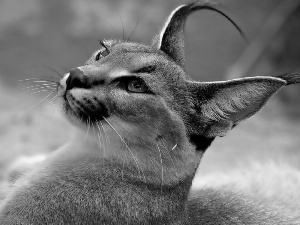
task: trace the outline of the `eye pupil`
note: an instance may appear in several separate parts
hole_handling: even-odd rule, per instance
[[[133,81],[133,86],[136,88],[141,88],[141,83],[140,85],[137,81]]]
[[[148,90],[147,86],[142,82],[144,81],[136,80],[132,80],[128,83],[128,87],[127,87],[130,92],[139,93],[143,93],[148,92]]]

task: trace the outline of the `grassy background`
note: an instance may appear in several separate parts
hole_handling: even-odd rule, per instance
[[[54,106],[47,103],[31,109],[43,96],[38,94],[33,96],[22,90],[23,84],[19,84],[17,80],[30,77],[55,76],[53,71],[34,66],[47,66],[64,74],[71,68],[82,64],[97,47],[97,39],[108,38],[122,38],[122,28],[120,18],[121,16],[127,37],[135,25],[136,21],[140,21],[133,40],[149,43],[154,35],[158,33],[169,13],[177,6],[188,1],[176,0],[171,1],[145,0],[108,1],[92,0],[68,0],[64,1],[56,0],[1,0],[0,5],[0,167],[0,180],[9,165],[21,155],[31,155],[51,152],[67,141],[71,127]],[[201,182],[207,180],[209,175],[213,174],[218,178],[213,181],[216,185],[230,177],[246,183],[248,177],[242,175],[248,171],[253,171],[253,177],[266,184],[266,188],[280,184],[287,185],[291,183],[298,184],[297,172],[300,168],[300,85],[282,91],[259,113],[233,130],[227,137],[217,139],[205,155],[201,164],[195,185],[201,185]],[[241,37],[229,22],[216,13],[203,11],[195,14],[188,20],[186,30],[187,71],[194,79],[208,81],[226,79],[225,74],[247,46]],[[279,74],[283,72],[300,70],[300,38],[299,17],[293,14],[269,45],[249,73],[240,75],[241,77],[249,75]],[[228,0],[220,2],[225,11],[241,26],[249,40],[253,39],[268,16],[280,1],[273,0]],[[288,183],[285,171],[293,171]],[[280,179],[273,183],[270,179],[277,175]]]

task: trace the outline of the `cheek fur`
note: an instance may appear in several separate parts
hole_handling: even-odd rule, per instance
[[[163,105],[160,100],[156,97],[152,95],[144,94],[146,95],[140,94],[131,94],[115,91],[111,96],[109,105],[111,106],[111,110],[113,115],[117,116],[123,120],[128,122],[132,122],[149,123],[149,121],[156,121],[159,117],[159,111],[163,109]]]

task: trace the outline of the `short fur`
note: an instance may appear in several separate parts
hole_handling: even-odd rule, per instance
[[[105,41],[102,48],[96,52],[83,66],[73,69],[61,80],[58,90],[61,106],[69,120],[78,128],[70,142],[47,158],[41,165],[27,176],[22,177],[0,207],[0,224],[214,224],[300,224],[299,216],[287,214],[239,192],[206,188],[196,193],[190,193],[192,181],[204,152],[216,137],[224,135],[240,122],[248,118],[260,110],[267,100],[283,86],[300,82],[299,74],[290,74],[277,77],[257,77],[221,82],[202,83],[190,80],[184,70],[183,31],[185,20],[191,12],[201,9],[215,9],[207,3],[195,2],[178,8],[171,14],[157,41],[152,46],[122,41]]]

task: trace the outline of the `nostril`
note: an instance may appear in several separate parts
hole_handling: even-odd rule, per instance
[[[76,68],[70,70],[69,76],[66,81],[66,89],[69,90],[76,87],[81,88],[87,88],[87,86],[88,86],[86,77],[80,69]]]

